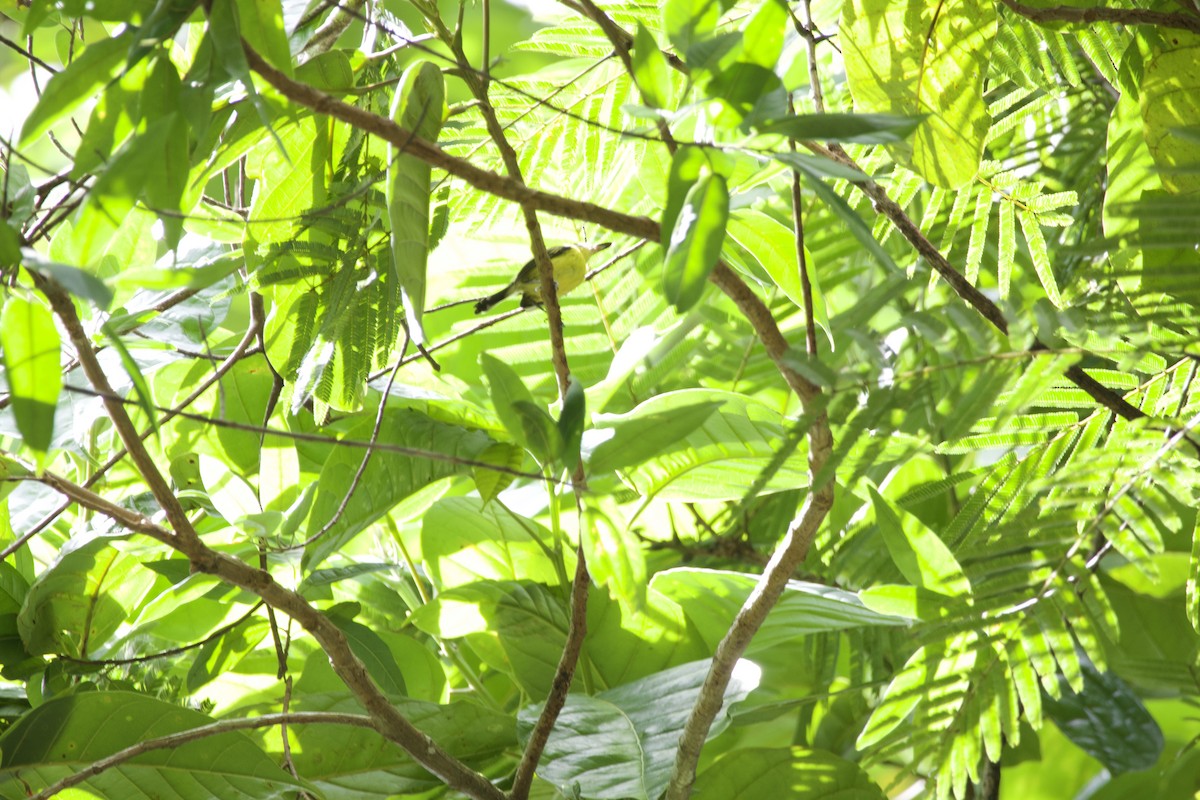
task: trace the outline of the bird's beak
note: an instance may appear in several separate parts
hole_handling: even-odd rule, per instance
[[[590,246],[593,253],[599,252],[606,249],[613,244],[610,242],[605,242]]]

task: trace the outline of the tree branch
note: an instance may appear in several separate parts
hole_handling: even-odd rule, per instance
[[[285,724],[334,724],[374,729],[373,721],[368,716],[327,712],[294,712],[279,714],[268,714],[251,718],[223,720],[195,728],[140,742],[110,755],[60,780],[31,796],[29,800],[46,800],[107,770],[120,765],[142,754],[156,750],[178,747],[197,740],[234,731],[270,727]]]
[[[1076,24],[1085,24],[1104,22],[1126,25],[1151,25],[1200,33],[1200,17],[1182,12],[1163,12],[1144,9],[1125,8],[1060,6],[1045,8],[1037,8],[1025,5],[1015,0],[1002,0],[1003,4],[1019,15],[1037,23],[1066,22]]]

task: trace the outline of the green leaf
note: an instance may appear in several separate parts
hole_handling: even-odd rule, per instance
[[[594,695],[570,694],[548,741],[539,769],[539,776],[564,790],[573,785],[587,786],[586,797],[598,800],[655,800],[666,787],[682,730],[709,667],[708,659],[676,667]],[[757,667],[740,661],[724,694],[724,708],[741,700],[757,685]],[[540,711],[538,706],[528,706],[518,714],[518,732],[522,740],[527,739]],[[728,720],[723,717],[709,730],[708,739],[723,730]]]
[[[599,473],[629,467],[670,451],[682,438],[702,425],[721,404],[710,400],[686,404],[671,403],[669,408],[653,411],[649,409],[662,406],[662,402],[649,401],[624,415],[596,415],[596,428],[598,432],[612,431],[612,435],[593,450],[588,460],[589,470]]]
[[[743,58],[751,63],[773,71],[781,53],[788,24],[788,8],[782,0],[763,0],[747,22],[743,31]]]
[[[26,796],[71,775],[120,750],[152,739],[214,723],[214,719],[204,714],[131,692],[92,692],[78,693],[49,700],[23,716],[0,739],[5,761],[0,772],[0,794],[6,797]],[[148,751],[84,781],[77,790],[105,800],[150,800],[164,795],[153,787],[170,787],[170,797],[195,798],[215,796],[281,798],[305,785],[284,771],[243,732],[228,732],[173,747]]]
[[[99,37],[95,42],[90,42],[71,63],[47,82],[36,105],[26,118],[21,130],[20,146],[25,149],[46,133],[56,122],[82,102],[93,97],[97,89],[111,79],[137,32],[136,28],[131,28],[112,38]]]
[[[642,496],[685,501],[714,500],[738,500],[777,454],[778,443],[787,435],[779,412],[765,404],[736,393],[701,389],[692,389],[661,394],[638,406],[638,416],[662,413],[669,418],[680,408],[708,402],[719,403],[719,407],[665,448],[641,462],[621,469],[624,481]],[[764,492],[782,491],[807,485],[808,475],[805,453],[802,449],[788,458],[765,485]],[[686,412],[699,416],[703,411],[697,409]],[[621,456],[614,453],[604,453],[605,458]]]
[[[906,626],[909,620],[868,609],[854,593],[802,581],[790,581],[779,601],[751,643],[750,652],[757,653],[794,644],[797,637],[812,633],[878,626]],[[741,573],[695,568],[675,568],[654,574],[650,588],[678,602],[706,644],[713,648],[721,640],[739,610],[758,584],[759,576]]]
[[[725,235],[729,209],[729,195],[725,178],[719,175],[707,174],[701,176],[688,192],[672,231],[664,262],[664,289],[666,297],[680,313],[685,312],[700,299],[709,275],[716,264]]]
[[[421,552],[431,578],[440,591],[480,581],[507,581],[528,580],[548,585],[559,584],[559,577],[547,552],[553,534],[537,522],[516,517],[510,512],[494,504],[482,507],[476,498],[446,498],[433,505],[421,518]]]
[[[199,650],[195,651],[186,678],[187,692],[193,693],[220,676],[232,672],[269,635],[270,629],[266,619],[247,619],[216,639],[209,639]]]
[[[352,651],[364,664],[372,679],[384,693],[391,695],[402,695],[406,693],[404,677],[391,650],[381,637],[367,626],[352,620],[334,614],[330,616],[334,623],[345,635]]]
[[[378,452],[372,457],[344,511],[328,532],[306,548],[302,564],[306,570],[317,566],[400,502],[441,478],[466,472],[468,467],[454,462],[455,458],[472,459],[492,442],[484,434],[435,421],[416,412],[403,409],[385,413],[377,442],[438,454],[441,458]],[[338,447],[326,458],[318,479],[318,487],[307,522],[309,535],[314,534],[332,518],[343,501],[362,460],[363,450],[359,448]],[[347,437],[362,442],[369,441],[374,425],[372,419],[360,419],[346,430]]]
[[[114,548],[110,539],[99,537],[65,546],[53,564],[39,575],[30,589],[18,618],[20,634],[30,653],[38,654],[61,653],[78,658],[86,658],[98,653],[144,599],[154,582],[154,574],[143,568],[136,559]]]
[[[709,161],[703,150],[697,147],[681,147],[673,154],[667,182],[667,198],[661,221],[662,245],[669,245],[670,237],[689,192],[704,170],[709,167]]]
[[[873,487],[869,487],[879,531],[897,568],[913,585],[950,597],[970,596],[971,586],[960,565],[944,542],[917,518],[896,508]]]
[[[54,418],[62,385],[60,339],[51,314],[43,305],[14,294],[7,301],[0,316],[0,344],[13,413],[24,443],[37,453],[37,460],[41,461],[53,442]]]
[[[242,34],[248,42],[252,42],[254,46],[270,64],[287,75],[292,76],[292,55],[289,48],[287,32],[285,28],[282,5],[278,0],[236,0],[237,13]]]
[[[19,264],[22,258],[21,247],[22,242],[20,234],[7,222],[0,226],[0,268],[10,268]]]
[[[821,176],[809,167],[793,163],[807,179],[807,183],[813,190],[846,224],[849,231],[875,260],[888,271],[895,271],[899,269],[892,258],[880,244],[862,218],[841,196],[825,183]]]
[[[563,454],[565,443],[559,428],[549,414],[536,404],[530,401],[519,400],[513,403],[512,409],[518,417],[522,426],[526,446],[544,466],[559,459]]]
[[[579,461],[581,440],[586,421],[586,396],[582,385],[575,377],[569,377],[567,390],[564,399],[562,412],[557,424],[564,445],[563,454],[563,462],[567,469],[573,470]]]
[[[638,21],[632,55],[633,77],[646,104],[658,108],[668,108],[671,97],[671,82],[668,65],[652,34]]]
[[[1159,170],[1164,187],[1173,194],[1189,194],[1200,190],[1200,178],[1197,173],[1200,162],[1195,141],[1181,132],[1200,124],[1200,36],[1172,30],[1169,46],[1156,53],[1146,65],[1141,85],[1140,99],[1146,144]]]
[[[961,187],[977,175],[990,119],[983,97],[983,82],[988,70],[989,54],[997,29],[996,5],[982,0],[967,0],[950,4],[920,2],[899,4],[883,0],[844,0],[839,39],[844,56],[847,79],[857,110],[924,117],[910,145],[891,147],[894,154],[911,165],[923,177],[938,186],[952,189]]]
[[[442,780],[421,767],[402,749],[373,730],[355,727],[311,724],[307,725],[289,725],[288,730],[295,738],[291,757],[298,772],[315,786],[325,800],[356,800],[397,796],[414,797],[445,789]],[[406,698],[395,698],[393,702],[401,714],[452,756],[478,770],[496,762],[505,751],[515,746],[515,732],[511,717],[466,701],[443,705]],[[362,714],[362,707],[354,697],[344,692],[297,696],[293,707],[298,711]]]
[[[414,612],[409,619],[420,630],[431,635],[451,639],[465,638],[472,649],[486,665],[507,675],[525,692],[534,697],[545,696],[552,684],[569,626],[568,612],[560,590],[529,582],[501,581],[480,581],[447,590]]]
[[[663,6],[663,27],[667,34],[669,40],[679,53],[684,54],[686,59],[689,48],[695,43],[706,38],[714,31],[721,12],[721,4],[715,0],[667,0]]]
[[[513,368],[489,353],[480,354],[479,361],[486,377],[493,406],[502,424],[512,438],[523,446],[528,447],[525,436],[525,428],[520,415],[515,409],[515,404],[519,402],[533,403],[533,397]]]
[[[700,775],[695,796],[700,800],[756,800],[769,797],[786,797],[793,800],[885,800],[886,796],[859,765],[828,752],[801,747],[792,747],[787,749],[741,748],[727,754]]]
[[[1077,694],[1060,678],[1061,698],[1057,700],[1044,693],[1043,704],[1046,714],[1070,740],[1102,764],[1113,775],[1149,769],[1158,763],[1164,748],[1163,732],[1134,690],[1116,674],[1099,672],[1091,663],[1082,662],[1083,690]]]
[[[512,484],[515,476],[505,471],[476,466],[472,472],[476,488],[485,504],[489,502]],[[523,449],[507,442],[496,442],[488,447],[476,458],[479,461],[509,470],[520,470],[525,456]]]
[[[801,114],[778,119],[768,120],[756,126],[758,132],[765,134],[779,134],[798,141],[808,140],[845,142],[863,144],[891,144],[901,142],[917,128],[921,120],[913,117],[888,114],[858,114],[833,112],[822,114]]]
[[[430,182],[431,168],[426,161],[404,153],[389,143],[388,154],[387,204],[391,230],[392,259],[399,285],[409,331],[417,345],[425,342],[422,322],[426,293],[426,272],[430,241]],[[420,58],[406,69],[397,88],[391,112],[392,119],[403,128],[428,141],[436,141],[441,128],[445,93],[444,79],[438,65]]]
[[[611,597],[630,613],[641,613],[646,606],[647,586],[646,582],[647,570],[642,544],[614,503],[603,509],[590,502],[584,509],[580,531],[581,540],[590,574],[597,584],[607,589]]]

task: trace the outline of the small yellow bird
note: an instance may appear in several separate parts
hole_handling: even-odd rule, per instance
[[[579,243],[553,247],[549,251],[557,293],[560,297],[576,288],[585,280],[588,261],[592,255],[611,246],[611,241],[594,244]],[[502,290],[477,302],[475,306],[475,314],[481,314],[517,291],[522,294],[520,306],[524,308],[542,304],[540,281],[535,261],[531,260],[521,268],[514,280]]]

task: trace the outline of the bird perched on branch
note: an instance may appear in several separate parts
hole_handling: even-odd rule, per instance
[[[611,246],[611,241],[594,244],[578,243],[553,247],[548,252],[552,265],[557,294],[561,296],[579,286],[586,276],[587,264],[591,256]],[[513,281],[502,290],[477,302],[475,306],[475,314],[481,314],[511,295],[519,292],[522,296],[520,304],[522,308],[542,304],[540,281],[535,260],[531,260],[521,268]]]

